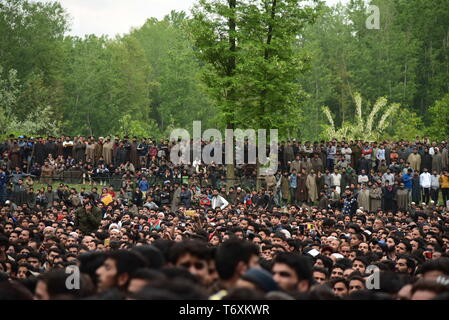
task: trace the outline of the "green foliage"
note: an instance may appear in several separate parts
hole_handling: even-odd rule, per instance
[[[17,76],[17,72],[10,69],[3,80],[3,69],[0,65],[0,137],[3,138],[13,133],[15,136],[24,135],[30,136],[35,135],[55,135],[60,133],[60,122],[51,105],[42,100],[49,92],[43,87],[42,80],[39,75],[32,76],[33,80],[27,81],[25,85],[25,89],[21,90]],[[31,106],[26,114],[18,114],[18,110],[17,105],[28,97],[27,95],[31,89],[36,95],[32,97],[35,104]],[[22,93],[22,96],[18,96]]]
[[[331,113],[328,107],[323,107],[323,111],[330,125],[324,126],[324,130],[323,137],[328,140],[334,139],[341,140],[344,138],[351,140],[365,140],[378,141],[384,136],[386,129],[393,124],[389,121],[391,117],[399,111],[400,104],[391,104],[387,106],[388,100],[384,97],[378,98],[372,109],[366,112],[366,116],[363,115],[362,98],[359,93],[355,93],[354,98],[356,114],[355,122],[345,122],[339,127],[336,126]]]
[[[66,38],[66,47],[67,53],[71,58],[67,63],[64,72],[67,76],[63,78],[65,91],[63,116],[64,120],[64,132],[73,135],[77,134],[90,135],[113,134],[110,130],[116,129],[117,121],[111,121],[111,119],[119,119],[118,107],[113,97],[117,94],[112,85],[117,74],[114,74],[115,66],[111,65],[113,57],[113,51],[109,46],[109,40],[104,37],[99,38],[92,35],[84,39],[76,38]]]
[[[17,101],[17,96],[20,91],[16,70],[12,69],[6,72],[0,64],[0,135],[4,135],[9,133],[9,124],[14,118],[13,111]]]
[[[150,66],[150,70],[147,75],[151,84],[149,90],[151,101],[151,118],[155,119],[161,131],[166,131],[169,126],[173,125],[185,128],[191,128],[193,120],[201,120],[208,124],[208,120],[214,113],[215,109],[208,99],[200,79],[200,64],[197,60],[190,41],[184,29],[187,20],[185,13],[173,11],[161,21],[150,19],[139,29],[133,30],[129,37],[135,39],[141,45],[147,62]]]
[[[372,103],[380,96],[388,96],[390,100],[400,103],[404,109],[421,117],[426,127],[432,123],[428,109],[435,101],[449,91],[449,45],[449,6],[438,0],[423,1],[381,0],[373,0],[368,2],[361,0],[354,0],[345,5],[324,8],[321,16],[315,24],[307,27],[301,43],[301,48],[310,52],[312,65],[309,71],[299,76],[299,80],[309,94],[305,101],[305,118],[302,122],[301,138],[310,139],[316,138],[318,129],[325,120],[319,108],[323,105],[328,106],[334,115],[335,122],[339,127],[345,122],[357,121],[353,104],[354,91],[362,91],[367,102]],[[378,5],[380,12],[380,29],[367,29],[365,23],[368,16],[366,10],[368,4]]]
[[[155,121],[153,120],[146,122],[139,120],[133,120],[131,114],[125,114],[119,121],[119,129],[117,135],[124,137],[125,136],[149,137],[156,138],[161,138],[162,135]]]
[[[13,134],[16,136],[22,135],[31,136],[46,136],[50,135],[55,136],[62,134],[60,127],[60,123],[57,116],[51,108],[50,106],[45,106],[34,110],[22,120],[13,119],[9,122],[8,131],[9,134]]]
[[[264,0],[236,1],[212,1],[200,0],[193,10],[193,17],[189,30],[197,48],[199,56],[206,65],[202,77],[221,112],[221,122],[228,127],[259,128],[278,128],[281,132],[281,136],[286,136],[289,130],[294,130],[300,120],[302,102],[305,95],[301,85],[296,81],[299,74],[303,73],[307,64],[307,57],[296,48],[297,40],[306,26],[316,20],[317,8],[306,5],[303,1],[287,0],[272,1]]]
[[[17,70],[19,79],[26,79],[30,73],[38,71],[43,72],[45,84],[54,84],[58,79],[62,68],[65,62],[62,41],[65,33],[68,29],[68,23],[67,16],[62,7],[58,2],[41,2],[22,0],[1,0],[0,5],[0,60],[4,68],[8,70],[13,69]]]
[[[390,117],[390,122],[388,126],[385,130],[383,137],[390,140],[394,141],[398,141],[402,139],[410,141],[414,140],[416,136],[424,136],[425,132],[423,122],[421,117],[416,114],[416,113],[405,108],[401,108]],[[436,136],[431,135],[432,139]]]
[[[447,140],[449,135],[449,94],[446,94],[443,98],[435,102],[435,103],[429,110],[430,115],[432,120],[432,125],[429,129],[427,133],[439,140]]]

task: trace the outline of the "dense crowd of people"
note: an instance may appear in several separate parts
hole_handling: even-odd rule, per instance
[[[448,299],[449,292],[449,144],[418,137],[413,141],[376,142],[356,141],[301,142],[295,140],[278,143],[278,172],[264,177],[257,176],[257,165],[248,164],[246,152],[244,164],[236,164],[231,175],[228,166],[218,163],[205,164],[197,158],[190,164],[173,165],[169,153],[177,141],[112,137],[17,137],[10,136],[0,147],[0,299],[287,299]],[[74,289],[67,285],[67,267],[79,267],[80,286]],[[250,149],[247,141],[243,150]]]

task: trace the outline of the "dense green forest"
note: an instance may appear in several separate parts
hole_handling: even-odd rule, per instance
[[[200,1],[192,12],[173,12],[162,20],[151,18],[142,26],[114,39],[89,35],[82,38],[69,36],[70,18],[58,2],[45,3],[22,0],[0,0],[0,137],[9,134],[44,135],[48,134],[85,135],[133,135],[158,137],[167,136],[174,127],[191,128],[193,120],[203,120],[203,127],[272,127],[281,129],[281,137],[315,140],[326,137],[330,124],[325,112],[332,113],[334,128],[349,126],[360,119],[361,112],[384,121],[381,138],[410,139],[417,135],[428,135],[435,139],[445,139],[449,134],[449,0],[374,0],[369,2],[354,0],[345,5],[332,7],[316,2],[313,7],[299,9],[297,0]],[[370,3],[380,8],[380,29],[366,29],[367,7]],[[208,14],[223,15],[231,25],[208,18]],[[219,31],[230,27],[235,19],[235,31],[222,36]],[[362,106],[357,107],[357,97],[361,97]],[[222,41],[210,40],[214,37],[223,37]],[[388,112],[390,103],[397,106]]]

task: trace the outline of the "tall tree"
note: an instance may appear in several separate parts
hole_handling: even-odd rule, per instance
[[[200,0],[192,11],[193,17],[190,30],[200,57],[206,64],[203,78],[222,114],[222,120],[226,128],[232,129],[237,126],[244,128],[284,129],[295,126],[300,112],[301,87],[296,80],[299,73],[304,71],[305,59],[295,46],[305,25],[314,21],[317,11],[315,7],[305,5],[303,1],[291,0],[258,0],[238,1],[234,0],[222,1],[212,1]],[[229,178],[233,177],[233,168],[230,164],[227,169]]]

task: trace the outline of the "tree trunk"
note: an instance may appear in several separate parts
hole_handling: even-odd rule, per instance
[[[448,28],[446,36],[444,50],[445,54],[446,70],[446,78],[448,78],[449,76],[449,60],[448,56],[449,46],[449,28]],[[449,91],[449,84],[448,82],[447,91],[448,93]]]
[[[231,77],[234,73],[236,68],[236,60],[235,56],[236,48],[236,39],[235,35],[236,29],[236,17],[235,13],[237,4],[237,0],[228,0],[228,4],[233,14],[230,17],[228,22],[229,32],[229,49],[231,52],[228,62],[227,75]],[[226,189],[229,190],[230,185],[235,185],[235,158],[232,164],[226,164],[226,177],[227,181],[226,185]],[[228,115],[226,121],[226,129],[234,129],[232,110],[229,110]],[[227,96],[227,100],[234,102],[236,101],[236,97],[235,91],[232,84],[228,92]]]
[[[269,60],[270,56],[270,49],[269,47],[271,44],[273,36],[273,23],[275,19],[277,10],[277,0],[272,0],[270,12],[270,21],[268,25],[266,41],[266,46],[264,52],[264,59],[265,61]],[[259,159],[260,155],[256,156],[256,190],[259,190],[261,186],[260,165]],[[261,110],[261,115],[265,114],[266,98],[268,91],[265,87],[261,93],[261,100],[260,102],[262,107]],[[264,125],[263,120],[259,120],[259,125]],[[267,76],[265,73],[265,81],[268,81]],[[270,128],[262,128],[267,130]],[[290,131],[289,133],[289,140],[290,138]]]

